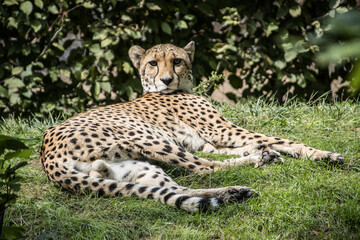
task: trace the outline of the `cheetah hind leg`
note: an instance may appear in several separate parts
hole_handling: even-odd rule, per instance
[[[123,181],[135,183],[147,186],[158,186],[168,188],[169,191],[173,191],[179,194],[185,194],[189,196],[196,197],[209,198],[207,199],[216,198],[221,199],[224,203],[240,202],[249,199],[255,192],[254,190],[248,187],[238,186],[231,186],[218,188],[204,189],[191,189],[181,186],[180,186],[159,167],[151,164],[145,161],[139,161],[131,160],[122,162],[108,163],[102,160],[96,160],[92,165],[92,169],[89,174],[95,177],[111,179],[118,181]]]

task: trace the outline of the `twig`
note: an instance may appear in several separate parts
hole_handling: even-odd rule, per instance
[[[70,12],[78,8],[79,7],[84,6],[81,4],[79,4],[68,10],[62,13],[61,12],[50,28],[51,29],[57,20],[60,16],[60,14],[61,14],[61,24],[59,29],[58,29],[50,40],[48,44],[45,47],[40,54],[35,60],[35,62],[37,62],[39,58],[43,56],[46,52],[52,43],[57,37],[60,32],[62,31],[64,22],[64,18],[67,17]]]
[[[39,58],[43,56],[50,46],[55,39],[62,30],[63,26],[64,19],[62,16],[61,21],[61,25],[60,27],[55,33],[48,44],[45,47],[41,53],[35,60],[35,62],[37,62]]]

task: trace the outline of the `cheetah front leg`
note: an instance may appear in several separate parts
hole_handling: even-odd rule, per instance
[[[317,161],[320,160],[331,162],[343,163],[344,159],[343,155],[326,151],[321,150],[310,147],[302,143],[292,141],[287,139],[283,139],[275,137],[269,137],[265,135],[261,134],[254,133],[254,139],[250,139],[248,138],[247,142],[240,147],[235,148],[234,150],[225,148],[229,152],[234,152],[233,154],[239,153],[240,156],[245,156],[250,153],[259,152],[257,151],[261,150],[264,157],[271,159],[268,162],[276,161],[278,159],[282,160],[280,153],[284,153],[296,158],[304,157],[312,159]]]
[[[210,152],[213,152],[238,155],[244,157],[254,155],[260,155],[262,162],[273,162],[281,159],[279,152],[289,154],[294,157],[308,157],[315,160],[327,160],[331,162],[343,163],[344,158],[341,154],[333,153],[312,148],[301,143],[297,143],[289,140],[266,136],[266,135],[253,132],[239,127],[233,124],[219,113],[208,103],[203,103],[204,107],[208,109],[212,114],[207,118],[201,118],[203,124],[199,126],[194,125],[194,128],[201,137],[215,148],[210,148]],[[185,123],[192,126],[191,118],[185,119]]]
[[[241,144],[239,144],[235,147],[215,147],[208,143],[205,145],[203,151],[213,153],[228,154],[242,156],[246,156],[255,154],[261,157],[261,161],[254,166],[260,166],[266,163],[273,163],[284,162],[283,158],[282,158],[280,153],[284,153],[296,158],[304,157],[312,159],[317,161],[322,160],[332,162],[343,163],[344,159],[343,155],[326,151],[319,150],[308,146],[302,143],[296,142],[290,140],[273,137],[269,137],[261,134],[254,133],[255,139],[249,141],[249,139]],[[236,139],[232,141],[236,142]],[[240,148],[239,145],[243,145]]]
[[[230,155],[236,155],[246,157],[251,156],[249,157],[254,157],[258,159],[255,163],[253,162],[249,162],[249,165],[250,164],[254,163],[254,167],[256,168],[265,164],[272,163],[283,163],[284,161],[280,153],[267,147],[263,145],[255,145],[257,144],[248,145],[241,147],[227,148],[229,147],[219,147],[217,148],[212,145],[208,143],[206,143],[201,151],[205,152],[221,154]]]
[[[243,146],[238,149],[242,154],[246,155],[247,153],[256,152],[261,149],[261,150],[265,156],[276,159],[281,158],[279,153],[284,153],[296,158],[304,157],[312,159],[317,161],[322,160],[326,161],[331,162],[343,163],[344,159],[343,155],[326,151],[321,150],[310,147],[302,143],[292,141],[287,139],[283,139],[275,137],[269,137],[263,134],[253,133],[252,137],[249,137],[247,141]]]
[[[319,150],[308,146],[302,143],[292,141],[285,139],[276,138],[272,137],[268,137],[268,146],[272,149],[283,153],[288,154],[296,158],[303,157],[309,158],[317,161],[322,160],[334,163],[338,163],[342,164],[344,162],[344,158],[343,155],[336,153],[331,153],[333,152]]]
[[[112,154],[112,161],[121,161],[122,158],[116,159],[116,155],[121,156],[123,151],[129,155],[133,156],[134,159],[145,159],[168,163],[182,167],[194,172],[201,173],[210,173],[222,169],[226,169],[234,166],[251,165],[255,165],[260,163],[263,156],[254,154],[237,158],[234,158],[223,161],[214,161],[198,157],[187,151],[174,143],[151,136],[152,142],[148,141],[146,137],[139,141],[135,142],[125,141],[124,143],[120,140],[114,145],[107,148],[114,152],[119,154]],[[146,148],[142,147],[146,145]]]

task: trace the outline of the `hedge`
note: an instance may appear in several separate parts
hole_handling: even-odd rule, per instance
[[[343,13],[356,6],[356,1],[296,1],[288,0],[262,1],[206,0],[202,1],[186,0],[119,1],[75,0],[70,1],[56,0],[3,0],[0,7],[0,107],[2,112],[18,115],[34,114],[38,117],[47,112],[72,114],[93,106],[102,105],[129,99],[142,91],[138,76],[127,55],[128,49],[135,44],[148,48],[155,44],[169,42],[183,47],[191,40],[196,41],[196,53],[194,75],[198,84],[203,77],[208,77],[213,70],[221,74],[225,69],[229,73],[228,78],[233,87],[241,88],[245,78],[248,87],[243,96],[273,95],[280,98],[291,89],[291,93],[307,99],[313,90],[322,93],[328,91],[332,80],[343,76],[349,65],[344,65],[329,72],[328,68],[320,68],[313,55],[319,50],[319,45],[309,39],[310,32],[314,38],[320,38],[327,27],[325,20]]]

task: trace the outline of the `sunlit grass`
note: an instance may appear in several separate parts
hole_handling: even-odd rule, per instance
[[[19,200],[6,211],[6,225],[21,225],[27,229],[27,237],[33,239],[51,237],[58,239],[292,239],[310,239],[314,238],[335,239],[360,239],[360,190],[359,186],[360,172],[360,103],[343,102],[325,103],[320,99],[307,104],[292,100],[283,105],[272,102],[256,101],[243,103],[236,106],[218,105],[219,110],[234,123],[251,130],[303,142],[316,148],[345,154],[345,164],[341,166],[311,161],[307,159],[295,159],[286,156],[284,164],[255,169],[250,166],[236,168],[200,176],[181,169],[161,164],[178,183],[194,188],[217,187],[233,185],[250,186],[257,190],[259,196],[246,202],[226,206],[215,212],[204,214],[190,214],[178,209],[149,200],[134,198],[100,198],[90,195],[73,194],[57,188],[46,179],[38,159],[38,152],[43,131],[61,119],[50,119],[45,120],[8,118],[0,122],[0,134],[15,135],[23,139],[35,150],[29,165],[20,170],[20,175],[24,178]],[[199,153],[196,155],[222,161],[228,156]]]

